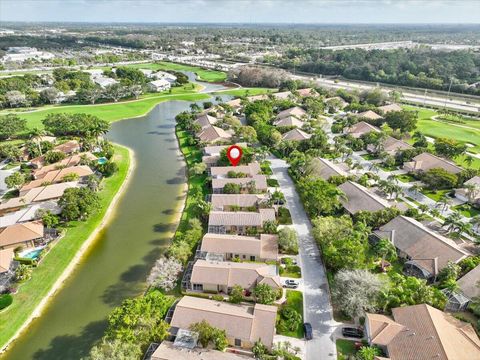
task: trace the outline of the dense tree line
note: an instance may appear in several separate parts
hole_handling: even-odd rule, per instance
[[[443,90],[448,90],[451,81],[452,83],[451,91],[466,92],[474,94],[480,94],[480,89],[466,86],[480,80],[480,54],[468,50],[454,51],[434,51],[422,48],[414,49],[375,50],[368,51],[363,49],[330,50],[310,48],[311,49],[291,49],[284,56],[275,61],[280,66],[291,69],[295,64],[297,69],[302,71],[327,75],[340,75],[350,79],[380,82],[409,86]]]

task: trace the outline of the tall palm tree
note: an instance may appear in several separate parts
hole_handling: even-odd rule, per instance
[[[467,155],[464,160],[466,164],[467,164],[470,168],[471,166],[474,161],[475,160],[473,156],[469,155]]]
[[[453,231],[455,231],[463,224],[462,220],[462,216],[459,212],[455,211],[454,210],[445,220],[443,226],[447,226],[447,230],[449,233]]]
[[[47,134],[45,130],[40,128],[33,128],[30,132],[30,137],[33,141],[37,143],[38,148],[40,156],[44,155],[43,154],[42,151],[41,142],[41,138]]]
[[[477,196],[479,195],[480,191],[480,187],[474,184],[464,184],[463,188],[465,189],[467,197],[470,203],[472,203]]]
[[[410,190],[414,192],[415,196],[417,196],[421,190],[423,188],[418,184],[413,184],[410,188]]]
[[[450,198],[445,194],[441,196],[441,197],[437,202],[437,204],[442,206],[442,212],[444,212],[448,206],[450,202]]]

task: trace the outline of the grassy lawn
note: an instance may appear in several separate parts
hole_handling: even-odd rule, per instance
[[[459,211],[463,216],[471,218],[476,216],[480,215],[480,210],[475,208],[468,204],[464,204],[460,205],[453,207],[453,209]]]
[[[410,110],[415,110],[419,112],[419,120],[417,125],[417,129],[426,135],[434,138],[441,137],[451,138],[464,143],[475,145],[474,147],[469,147],[468,150],[475,153],[480,153],[480,121],[465,119],[465,124],[460,124],[449,122],[431,120],[432,116],[439,115],[435,110],[405,105],[404,108]],[[469,126],[477,129],[469,129],[461,126]]]
[[[26,119],[29,128],[43,128],[41,121],[49,114],[54,113],[84,113],[94,115],[111,122],[144,115],[150,111],[156,105],[162,102],[172,100],[176,100],[195,101],[210,98],[207,94],[191,93],[193,94],[179,94],[173,95],[165,94],[161,94],[157,96],[151,96],[135,101],[130,101],[106,104],[90,105],[57,106],[51,107],[46,107],[36,111],[25,113],[17,113],[20,117]]]
[[[280,274],[282,277],[297,278],[301,278],[301,270],[299,266],[295,265],[290,265],[283,268],[284,267],[280,267]]]
[[[451,191],[449,190],[439,190],[435,191],[429,190],[426,190],[422,191],[423,194],[435,201],[438,202],[442,196],[449,193]]]
[[[286,290],[286,303],[281,306],[289,307],[293,309],[302,316],[302,321],[297,327],[296,331],[277,332],[281,335],[302,339],[304,338],[303,321],[303,293],[299,291],[293,290]]]
[[[241,97],[242,96],[246,96],[263,94],[268,93],[273,93],[277,91],[277,89],[265,88],[241,88],[239,89],[234,89],[216,92],[215,94],[224,95],[229,95]]]
[[[337,358],[339,360],[347,360],[349,356],[354,356],[356,353],[355,341],[341,339],[336,340]]]
[[[125,65],[129,67],[141,69],[160,70],[187,71],[194,72],[197,76],[198,80],[209,82],[222,82],[226,80],[227,76],[225,72],[200,68],[200,67],[193,66],[175,63],[160,61],[161,62],[149,63],[137,64]]]
[[[374,160],[378,158],[375,155],[371,154],[368,153],[360,156],[366,160]]]
[[[406,174],[398,174],[400,175],[396,175],[396,179],[400,180],[402,182],[406,183],[415,182],[416,180],[412,175]]]
[[[130,163],[129,152],[127,148],[116,146],[115,160],[119,167],[119,172],[103,181],[103,188],[99,194],[101,198],[101,209],[84,222],[71,222],[64,237],[56,243],[42,261],[38,268],[33,271],[32,278],[20,286],[16,295],[15,293],[13,304],[0,314],[0,346],[6,343],[25,322],[39,303],[44,298],[55,282],[72,260],[81,246],[88,237],[100,224],[113,198],[120,188],[126,177]]]

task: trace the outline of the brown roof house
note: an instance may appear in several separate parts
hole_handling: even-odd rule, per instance
[[[314,175],[320,177],[325,180],[329,180],[333,176],[343,176],[347,177],[348,173],[345,171],[344,164],[336,164],[331,161],[327,159],[321,158],[313,158],[310,164],[310,167]]]
[[[282,111],[277,114],[276,119],[277,120],[283,119],[289,117],[295,117],[299,119],[303,118],[307,115],[306,111],[303,108],[296,106]]]
[[[200,251],[204,253],[221,254],[225,260],[230,260],[235,258],[238,259],[253,261],[259,261],[278,260],[278,235],[262,234],[258,237],[229,234],[220,234],[206,233],[202,240]]]
[[[215,126],[208,126],[204,128],[197,135],[200,140],[201,141],[207,143],[215,143],[229,140],[233,136],[230,133],[222,129]]]
[[[206,164],[208,169],[209,167],[215,166],[218,162],[220,158],[220,154],[223,149],[227,149],[230,145],[215,145],[211,146],[207,146],[203,148],[203,151],[204,155],[202,158],[202,162]],[[238,143],[235,145],[245,148],[248,146],[246,143]]]
[[[34,241],[44,238],[44,227],[42,221],[31,221],[33,222],[20,223],[5,227],[0,229],[0,250],[11,248],[15,248],[19,246],[32,247],[34,246]]]
[[[465,182],[464,183],[464,187],[459,189],[455,189],[455,197],[463,201],[472,203],[473,204],[480,204],[480,176],[474,176],[474,177]]]
[[[338,104],[338,106],[335,106],[335,110],[342,109],[343,109],[349,105],[349,103],[339,96],[334,96],[336,97],[325,98],[324,101],[327,105],[328,107],[332,107],[332,104]]]
[[[355,138],[360,138],[361,136],[371,132],[380,132],[380,129],[366,122],[362,121],[360,121],[348,128],[346,131],[350,135]]]
[[[450,315],[425,304],[401,307],[392,309],[392,318],[384,315],[372,314],[366,314],[365,328],[368,344],[379,346],[386,355],[386,359],[395,360],[467,360],[480,359],[480,340],[470,324],[456,319]]]
[[[447,265],[449,261],[456,263],[470,255],[470,254],[460,248],[451,240],[432,231],[419,222],[411,218],[404,216],[398,216],[373,233],[378,238],[384,238],[389,240],[396,248],[399,256],[407,260],[404,266],[404,272],[408,275],[414,276],[431,281],[435,279],[439,272]]]
[[[305,132],[297,128],[296,128],[287,132],[282,135],[282,140],[299,141],[309,140],[312,135]]]
[[[78,166],[74,166],[51,171],[46,174],[40,179],[34,180],[22,186],[19,192],[19,196],[23,196],[30,190],[37,187],[40,187],[45,184],[52,184],[62,182],[66,176],[68,176],[71,174],[77,175],[79,179],[84,179],[89,176],[93,174],[93,172],[89,166],[83,165]]]
[[[281,127],[297,127],[301,128],[305,123],[294,116],[287,116],[285,117],[280,119],[274,122],[274,126]]]
[[[214,210],[230,211],[247,210],[254,208],[258,208],[260,204],[266,203],[268,199],[266,195],[262,194],[212,194],[210,201]]]
[[[367,145],[367,150],[373,153],[380,152],[385,152],[389,155],[394,156],[397,152],[408,149],[412,149],[413,147],[407,143],[403,141],[394,138],[390,136],[388,136],[379,147],[372,144]]]
[[[175,309],[171,323],[172,328],[180,329],[187,329],[193,324],[200,322],[204,320],[212,326],[226,331],[228,341],[230,345],[243,348],[251,349],[255,342],[259,340],[268,347],[271,348],[275,331],[277,307],[273,306],[259,304],[251,305],[238,305],[199,298],[195,297],[185,296],[176,304]]]
[[[211,167],[210,172],[211,176],[217,178],[228,178],[228,174],[232,172],[245,174],[250,178],[261,173],[261,168],[259,162],[253,162],[246,165],[232,166],[227,166]]]
[[[311,88],[304,88],[302,89],[298,89],[297,92],[301,97],[318,97],[319,95],[318,93],[315,89]]]
[[[189,281],[187,283],[187,290],[194,291],[229,294],[232,288],[236,285],[240,285],[243,289],[251,292],[258,285],[265,284],[275,289],[281,289],[280,278],[278,274],[276,265],[270,265],[259,262],[246,262],[210,261],[198,259],[193,266]],[[184,277],[183,281],[187,280]]]
[[[51,171],[57,170],[61,168],[71,167],[76,166],[81,162],[83,156],[88,160],[93,161],[98,158],[89,152],[82,153],[74,154],[56,163],[44,166],[42,168],[34,170],[33,173],[34,179],[38,179],[42,178]]]
[[[401,111],[403,110],[401,106],[397,104],[393,103],[393,104],[386,105],[378,107],[378,110],[380,110],[385,114],[391,112],[396,112]]]
[[[80,151],[80,145],[78,141],[76,140],[70,140],[53,148],[53,151],[57,151],[62,152],[65,154],[69,155],[74,153]],[[43,154],[42,156],[33,159],[29,162],[36,168],[40,168],[45,165],[45,157]]]
[[[14,262],[14,249],[12,248],[5,248],[7,249],[0,250],[0,275],[4,274],[5,273],[10,272]]]
[[[354,214],[360,211],[370,211],[372,212],[382,210],[386,208],[391,207],[391,205],[388,201],[369,191],[368,189],[361,185],[351,181],[348,181],[337,187],[344,192],[346,199],[342,199],[340,200],[343,206],[350,214]]]
[[[196,347],[192,348],[180,345],[164,340],[155,350],[149,360],[252,360],[251,357],[233,353],[231,352],[223,352],[215,350]]]
[[[214,125],[218,122],[218,119],[215,117],[211,116],[207,114],[201,114],[200,116],[199,114],[194,122],[194,123],[199,125],[202,128],[200,129],[204,129],[207,127]]]
[[[28,190],[23,196],[10,199],[0,205],[0,216],[6,213],[16,211],[32,203],[56,199],[60,198],[63,194],[66,189],[73,187],[77,187],[79,181],[68,182],[60,183],[44,186],[39,187]]]
[[[226,184],[231,183],[238,184],[242,188],[242,192],[248,192],[249,188],[253,188],[256,192],[266,192],[268,188],[267,184],[267,180],[265,175],[254,175],[253,177],[239,178],[212,178],[212,189],[213,193],[222,193],[223,189]]]
[[[447,160],[426,152],[416,155],[410,162],[405,162],[403,168],[408,171],[414,172],[427,171],[431,169],[437,168],[441,168],[451,173],[455,174],[459,173],[464,169]]]
[[[453,311],[461,311],[466,310],[471,301],[475,298],[480,297],[480,264],[473,269],[457,280],[458,290],[451,292],[446,289],[442,290],[448,297],[448,301],[446,306],[446,310]]]
[[[382,116],[378,115],[378,114],[371,110],[369,110],[359,113],[355,114],[360,118],[364,118],[370,120],[377,120],[382,118]]]
[[[211,211],[209,217],[208,232],[220,234],[230,233],[243,235],[252,232],[258,233],[262,231],[264,223],[267,221],[275,221],[275,209],[259,209],[258,212],[233,212]]]
[[[285,92],[281,92],[273,93],[272,96],[277,99],[282,99],[284,100],[289,98],[294,95],[289,91],[283,91]]]

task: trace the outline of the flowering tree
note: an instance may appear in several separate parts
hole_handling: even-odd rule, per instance
[[[175,287],[177,279],[178,274],[182,271],[182,265],[177,259],[173,258],[162,257],[157,260],[149,275],[147,279],[147,283],[151,286],[156,288],[160,288],[166,291],[170,291]]]

